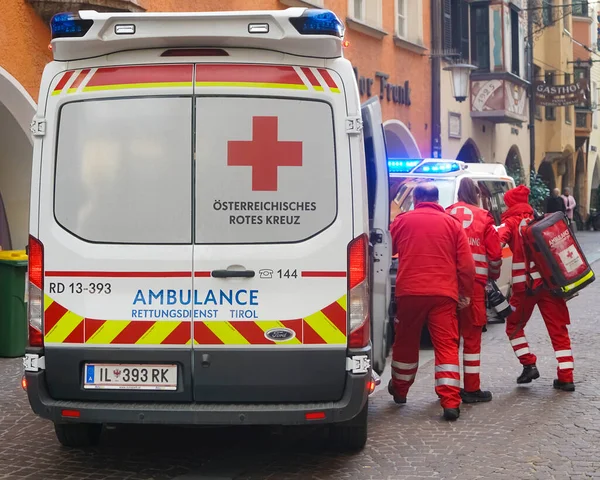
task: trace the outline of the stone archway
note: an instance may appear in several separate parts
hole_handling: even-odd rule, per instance
[[[405,124],[398,120],[393,119],[387,121],[383,124],[386,141],[387,154],[389,158],[422,158],[420,150],[414,137]]]
[[[481,159],[480,151],[472,139],[468,139],[463,145],[457,155],[456,159],[462,161],[466,163],[480,163],[480,157]]]
[[[0,217],[5,211],[5,220],[0,222],[0,228],[4,230],[0,234],[0,241],[3,249],[24,249],[27,243],[28,231],[31,171],[32,157],[32,140],[30,132],[30,124],[36,109],[35,102],[19,82],[5,70],[0,67],[0,144],[2,148],[0,152]]]
[[[506,157],[505,162],[505,167],[509,176],[513,177],[517,181],[519,180],[524,183],[525,179],[524,171],[522,163],[522,158],[519,149],[517,145],[513,145],[509,150]]]
[[[557,187],[556,178],[552,165],[551,161],[543,160],[538,169],[538,173],[542,179],[546,184],[551,191]]]
[[[561,159],[558,161],[557,166],[558,174],[560,178],[560,186],[561,192],[567,187],[573,190],[575,179],[575,174],[573,164],[573,160],[575,153],[571,147],[567,147],[564,151]]]

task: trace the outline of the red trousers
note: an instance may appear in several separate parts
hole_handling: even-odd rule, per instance
[[[452,298],[440,296],[404,296],[396,298],[397,306],[397,315],[393,350],[392,377],[394,389],[397,395],[406,397],[410,387],[414,382],[418,366],[420,339],[423,326],[427,322],[435,353],[435,390],[441,400],[441,407],[446,408],[456,408],[461,404],[460,391],[459,338],[458,324],[456,312],[457,304]]]
[[[485,296],[485,286],[476,281],[474,289],[473,297],[469,306],[458,311],[459,326],[460,334],[463,339],[463,353],[464,387],[465,391],[470,392],[474,392],[480,390],[480,361],[482,330],[487,321],[486,303]]]
[[[568,328],[570,321],[569,312],[564,299],[552,295],[549,291],[542,288],[534,296],[528,296],[525,292],[521,292],[513,294],[510,301],[511,306],[516,310],[507,318],[506,331],[516,356],[522,365],[532,365],[536,363],[536,356],[530,352],[529,346],[524,333],[524,329],[532,314],[535,306],[539,308],[549,334],[558,364],[557,372],[558,380],[564,382],[573,382],[573,372],[574,362]]]

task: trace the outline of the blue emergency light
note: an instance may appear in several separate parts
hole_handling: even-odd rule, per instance
[[[413,173],[417,173],[440,174],[454,172],[460,170],[460,164],[456,162],[428,162],[419,166]]]
[[[422,160],[408,159],[402,159],[402,160],[390,158],[388,161],[388,167],[389,173],[408,173],[412,171],[416,167],[420,164]]]
[[[320,9],[307,9],[300,17],[290,18],[290,22],[299,33],[303,35],[330,35],[342,38],[344,33],[344,25],[332,11]]]
[[[83,37],[91,28],[93,24],[93,20],[87,20],[81,19],[76,13],[59,13],[52,17],[50,24],[52,39],[58,38],[79,37]]]

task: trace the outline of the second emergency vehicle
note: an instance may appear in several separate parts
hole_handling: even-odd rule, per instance
[[[390,222],[399,214],[414,209],[412,192],[419,183],[428,182],[434,183],[439,191],[439,202],[442,207],[446,208],[459,200],[457,196],[461,179],[465,177],[471,178],[479,188],[481,193],[481,207],[487,209],[493,216],[497,227],[501,224],[501,215],[507,208],[504,202],[504,194],[510,189],[515,187],[514,179],[508,175],[504,165],[480,163],[476,164],[466,163],[457,160],[437,159],[388,159],[389,166],[390,212]],[[499,289],[507,297],[510,293],[511,283],[512,253],[506,246],[503,250],[503,260],[500,278],[496,282]],[[391,271],[391,276],[395,278],[396,268],[394,262]],[[390,307],[391,317],[394,313],[393,305]],[[488,309],[488,315],[493,317],[493,312]]]
[[[104,423],[217,424],[331,424],[332,441],[349,450],[363,447],[367,437],[367,399],[373,388],[372,369],[383,370],[390,294],[389,204],[387,163],[379,103],[375,98],[362,106],[352,66],[342,55],[343,25],[331,11],[296,8],[283,11],[131,14],[84,12],[55,16],[51,23],[54,61],[45,68],[33,128],[34,146],[29,255],[29,346],[25,360],[27,393],[35,413],[54,422],[58,439],[67,446],[81,446],[97,442]]]

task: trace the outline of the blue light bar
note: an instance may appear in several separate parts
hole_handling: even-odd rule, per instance
[[[83,37],[89,31],[93,24],[93,20],[84,20],[74,13],[61,13],[53,16],[50,23],[52,39],[58,38]]]
[[[388,159],[388,167],[389,173],[408,173],[410,172],[421,163],[421,160],[407,159],[400,160],[398,159]]]
[[[320,9],[307,9],[300,17],[290,18],[290,22],[301,35],[330,35],[342,38],[344,33],[344,25],[332,11]]]
[[[459,171],[461,167],[459,163],[455,162],[428,162],[419,166],[413,173],[441,174]]]

